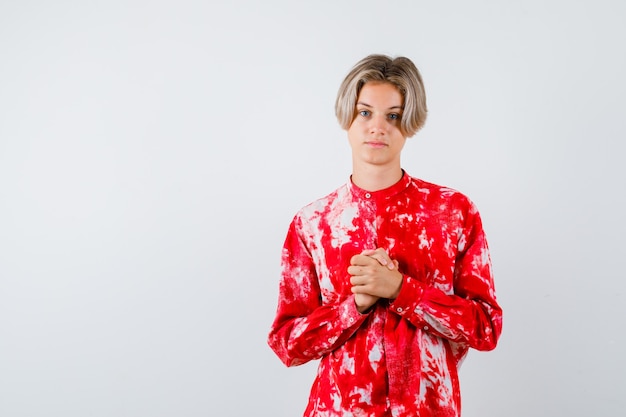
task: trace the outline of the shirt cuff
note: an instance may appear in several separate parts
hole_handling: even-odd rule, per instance
[[[399,315],[402,316],[413,313],[422,300],[424,292],[424,287],[422,283],[408,276],[403,275],[403,280],[401,288],[396,299],[390,301],[389,308]]]
[[[360,313],[357,309],[355,301],[353,296],[351,296],[346,298],[340,306],[340,311],[339,316],[345,328],[349,328],[356,324],[359,324],[367,317],[368,313]]]

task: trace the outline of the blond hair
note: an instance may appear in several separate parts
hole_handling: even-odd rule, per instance
[[[343,81],[339,89],[335,105],[335,113],[341,127],[346,130],[350,127],[356,115],[356,102],[363,85],[369,82],[377,82],[390,83],[398,89],[403,98],[403,112],[399,128],[406,137],[410,137],[423,127],[427,114],[426,96],[421,76],[417,68],[411,60],[405,57],[392,58],[386,55],[374,54],[362,59],[352,68]]]

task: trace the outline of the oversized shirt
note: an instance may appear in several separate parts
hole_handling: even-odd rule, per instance
[[[402,179],[389,188],[373,192],[366,191],[349,182],[330,194],[302,208],[292,220],[284,243],[277,312],[268,337],[268,344],[288,367],[320,359],[318,370],[304,415],[312,417],[359,416],[453,417],[460,416],[460,397],[458,369],[469,348],[488,351],[495,347],[501,331],[502,312],[496,300],[489,251],[479,214],[474,204],[460,192],[414,178],[403,172]],[[396,300],[381,299],[364,315],[357,311],[348,273],[351,258],[365,249],[383,248],[399,264],[398,269],[403,275],[401,287]]]

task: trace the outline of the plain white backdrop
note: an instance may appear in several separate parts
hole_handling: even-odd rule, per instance
[[[332,112],[337,88],[352,64],[371,52],[409,56],[423,72],[430,114],[425,128],[406,144],[402,165],[412,175],[461,190],[478,204],[490,242],[499,298],[504,310],[504,333],[495,352],[471,352],[461,370],[464,417],[622,416],[626,403],[625,322],[626,314],[625,237],[626,173],[624,167],[626,119],[626,7],[622,1],[336,1],[292,2],[287,0],[214,2],[198,1],[5,1],[0,2],[0,416],[9,417],[299,416],[304,408],[317,363],[286,369],[272,353],[264,341],[275,312],[281,244],[292,216],[303,205],[345,183],[351,171],[346,133],[339,128]]]

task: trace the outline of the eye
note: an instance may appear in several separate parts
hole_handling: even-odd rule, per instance
[[[362,110],[358,111],[358,114],[363,117],[367,117],[371,115],[371,112],[367,110]]]
[[[401,117],[400,114],[396,113],[392,113],[388,115],[388,118],[391,120],[400,120]]]

